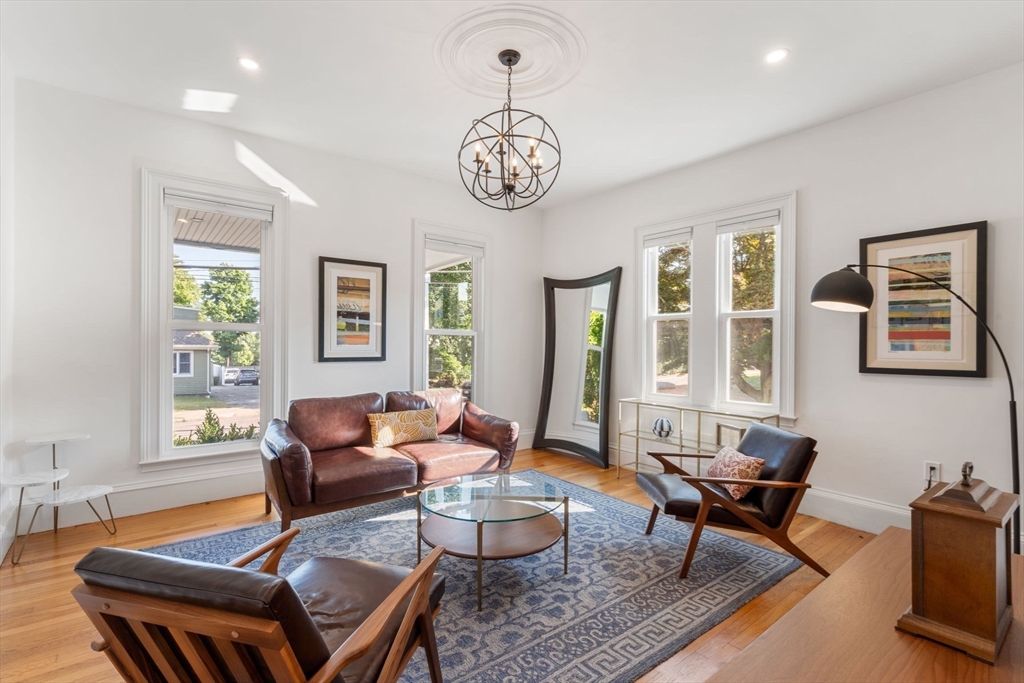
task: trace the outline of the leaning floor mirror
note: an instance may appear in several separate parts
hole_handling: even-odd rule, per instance
[[[622,267],[592,277],[572,280],[544,278],[545,304],[545,355],[541,399],[533,447],[569,451],[605,468],[609,466],[609,401],[615,312]]]

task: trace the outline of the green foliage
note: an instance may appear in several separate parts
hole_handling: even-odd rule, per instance
[[[204,419],[186,438],[174,434],[173,441],[174,447],[180,447],[245,439],[249,440],[259,438],[259,429],[257,424],[242,428],[233,423],[226,429],[221,424],[220,420],[213,410],[208,408],[205,414]]]
[[[174,306],[194,307],[200,298],[200,289],[198,284],[195,279],[186,269],[175,267],[173,270],[173,302]],[[174,256],[173,262],[176,266],[182,263],[180,257]]]
[[[691,249],[690,242],[677,245],[660,247],[658,253],[658,313],[682,313],[689,312],[691,299],[690,295],[691,279]]]
[[[238,322],[253,323],[258,321],[259,305],[253,293],[252,281],[246,271],[229,267],[222,263],[223,268],[210,269],[210,280],[201,284],[202,302],[201,310],[203,319],[216,322]],[[218,345],[218,349],[212,353],[216,363],[228,366],[254,366],[259,364],[259,340],[256,334],[249,332],[231,332],[219,331],[213,333],[214,340]]]
[[[595,423],[599,422],[600,406],[600,378],[601,352],[588,349],[587,354],[581,410],[587,415],[589,421]]]
[[[734,234],[732,241],[732,306],[734,311],[770,310],[775,307],[775,230],[770,228]],[[772,326],[769,318],[735,318],[731,324],[730,336],[731,342],[730,365],[731,382],[746,396],[760,403],[771,403],[773,384]]]
[[[591,346],[602,346],[605,319],[605,315],[599,311],[591,310],[590,317],[588,335],[588,344]]]
[[[468,330],[473,328],[473,265],[471,259],[427,274],[428,324],[432,330]],[[428,353],[429,365],[428,382],[430,387],[465,387],[472,382],[473,339],[467,336],[451,335],[429,335],[428,340]]]

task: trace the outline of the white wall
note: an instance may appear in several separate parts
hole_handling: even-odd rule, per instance
[[[138,330],[139,168],[152,167],[256,188],[263,185],[234,159],[234,141],[239,140],[310,195],[320,206],[291,205],[287,222],[288,393],[291,398],[408,389],[411,382],[411,312],[413,219],[493,234],[493,349],[488,411],[520,421],[528,445],[534,425],[540,378],[541,339],[522,332],[542,325],[540,263],[536,256],[540,225],[539,212],[499,212],[479,205],[458,187],[189,120],[19,79],[16,83],[18,184],[14,319],[15,460],[16,471],[41,467],[47,459],[46,449],[26,450],[23,439],[36,433],[63,430],[91,432],[92,440],[67,445],[63,462],[73,470],[67,484],[113,483],[115,512],[124,515],[262,490],[262,476],[256,456],[241,474],[236,468],[213,465],[159,472],[139,471],[138,425],[133,422],[133,402],[137,400]],[[388,262],[388,360],[382,363],[316,363],[318,256]],[[89,508],[77,505],[61,515],[62,525],[89,521]]]
[[[1024,351],[1024,222],[1024,64],[1004,69],[544,212],[544,275],[563,278],[581,277],[621,265],[624,271],[614,357],[613,399],[636,394],[640,388],[635,372],[636,330],[633,238],[636,227],[689,216],[798,190],[796,429],[818,439],[819,456],[810,479],[814,487],[801,511],[875,532],[889,524],[910,524],[906,504],[922,492],[924,460],[941,461],[945,481],[957,474],[964,459],[975,462],[975,475],[1006,491],[1011,491],[1006,378],[993,346],[989,345],[989,379],[865,375],[858,372],[858,317],[813,309],[808,302],[811,288],[819,276],[857,260],[859,238],[982,220],[989,220],[989,321],[1006,350],[1018,391],[1024,391],[1021,374]]]
[[[0,477],[6,477],[10,470],[8,448],[12,441],[13,325],[13,282],[14,186],[15,78],[4,51],[0,47]],[[13,539],[13,525],[8,525],[7,521],[13,514],[14,491],[3,487],[0,491],[0,559],[4,556]]]

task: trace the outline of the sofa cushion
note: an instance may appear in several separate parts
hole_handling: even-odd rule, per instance
[[[437,430],[436,412],[431,408],[426,409],[383,413],[370,413],[368,417],[371,427],[371,434],[374,447],[379,448],[391,447],[399,444],[417,441],[425,441],[436,440],[438,435]]]
[[[461,435],[444,435],[436,441],[407,443],[396,446],[395,450],[415,460],[418,465],[420,482],[429,483],[473,473],[496,471],[499,467],[499,454],[495,449],[488,445]]]
[[[458,388],[442,388],[414,392],[410,391],[388,392],[387,397],[387,411],[391,412],[423,409],[431,407],[435,409],[437,416],[437,425],[438,433],[456,434],[460,432],[463,403],[462,391]]]
[[[292,401],[289,408],[288,424],[293,432],[311,452],[322,451],[353,446],[369,446],[372,442],[367,414],[384,412],[384,399],[375,392],[347,397],[303,399]]]
[[[667,514],[691,520],[695,518],[702,499],[696,488],[681,480],[678,475],[670,474],[637,473],[636,478],[637,485],[653,502]],[[709,522],[749,528],[747,523],[720,505],[713,505],[707,515]],[[764,513],[747,499],[735,500],[735,505],[759,521],[767,524],[768,520]],[[725,497],[732,498],[731,494],[721,487],[711,482],[704,485]]]
[[[291,584],[285,579],[273,574],[122,549],[101,547],[91,550],[74,568],[86,585],[124,591],[138,595],[228,611],[252,617],[279,621],[286,637],[307,677],[311,677],[327,660],[330,653],[316,625]]]
[[[357,446],[311,453],[313,465],[313,501],[318,505],[401,489],[411,488],[417,485],[417,464],[393,449],[387,448],[376,449],[369,446]]]
[[[352,633],[388,596],[412,570],[406,568],[349,559],[317,557],[306,562],[288,576],[288,580],[306,607],[328,648],[334,652]],[[404,607],[388,623],[381,638],[376,641],[368,652],[343,670],[342,677],[346,683],[368,683],[376,681],[404,615]],[[430,587],[430,610],[438,607],[445,588],[445,578],[435,572]],[[418,627],[413,631],[412,638],[418,637]]]

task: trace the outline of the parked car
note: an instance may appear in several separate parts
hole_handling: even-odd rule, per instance
[[[248,369],[242,369],[238,374],[234,384],[240,386],[244,384],[259,385],[259,371]]]
[[[224,385],[235,384],[238,376],[240,372],[240,368],[225,368],[222,381]]]

